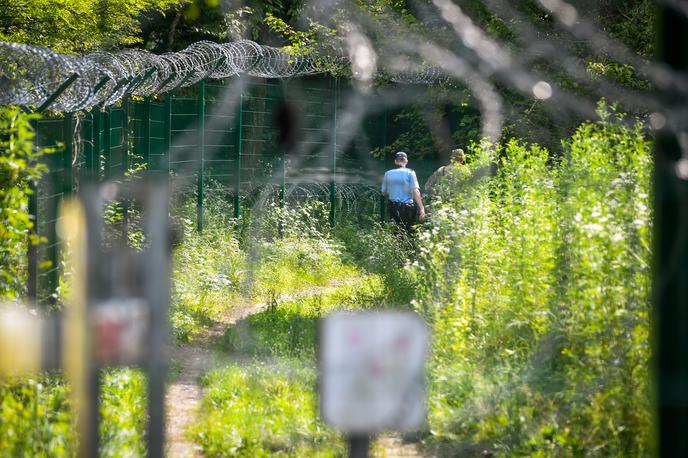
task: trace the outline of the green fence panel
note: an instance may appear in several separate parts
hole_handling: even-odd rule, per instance
[[[44,241],[36,247],[36,266],[35,297],[38,304],[49,305],[56,303],[57,299],[56,295],[59,278],[59,249],[56,228],[59,204],[66,192],[66,176],[71,174],[71,164],[65,157],[66,151],[71,148],[65,148],[68,139],[67,124],[63,118],[42,119],[36,123],[36,145],[40,148],[51,148],[56,151],[44,156],[43,160],[49,171],[42,178],[36,189],[36,234]]]
[[[228,98],[231,88],[220,81],[209,81],[206,85],[205,136],[205,178],[207,182],[212,182],[214,186],[219,186],[230,194],[235,193],[235,183],[233,179],[235,174],[236,148],[236,140],[235,142],[237,115],[236,110],[228,109],[229,102]]]
[[[169,167],[171,175],[175,178],[181,179],[181,183],[195,181],[196,168],[195,167],[196,158],[195,153],[197,146],[198,137],[196,133],[196,96],[179,96],[173,94],[171,102],[171,145],[169,153]]]
[[[210,189],[234,204],[234,216],[238,217],[244,201],[248,206],[258,198],[276,198],[282,206],[286,200],[316,196],[330,203],[330,221],[334,223],[338,212],[353,201],[362,201],[371,216],[384,218],[384,207],[378,191],[382,173],[393,165],[392,157],[374,158],[369,154],[372,150],[391,144],[411,127],[398,110],[387,109],[384,101],[373,93],[366,97],[366,113],[359,119],[349,104],[361,101],[349,82],[320,75],[288,80],[276,80],[243,76],[224,80],[205,81],[204,94],[199,93],[200,84],[174,90],[160,98],[124,99],[121,104],[104,109],[97,107],[74,118],[48,118],[36,122],[39,146],[56,146],[61,152],[44,158],[50,170],[38,186],[35,202],[38,234],[48,241],[36,247],[35,265],[39,266],[36,281],[36,294],[41,302],[53,301],[57,285],[59,260],[55,236],[56,212],[60,199],[74,188],[73,178],[122,180],[129,169],[146,166],[148,172],[168,175],[173,193],[178,196],[197,196],[197,221],[202,229],[204,198]],[[297,118],[294,123],[296,143],[291,151],[284,151],[278,143],[277,108],[286,102]],[[413,167],[422,185],[439,164],[434,158],[421,160],[408,150]],[[75,132],[80,132],[75,144],[67,141]],[[457,108],[448,111],[448,117],[461,115]]]
[[[149,157],[148,170],[154,173],[166,172],[167,168],[166,148],[165,147],[165,109],[164,102],[155,100],[150,102],[149,139]]]

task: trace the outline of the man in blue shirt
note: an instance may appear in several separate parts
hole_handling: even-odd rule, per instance
[[[394,158],[397,168],[387,171],[385,174],[382,182],[381,191],[383,195],[389,198],[389,207],[390,215],[393,220],[398,226],[403,228],[408,232],[412,231],[412,227],[416,222],[416,216],[422,223],[425,218],[425,210],[420,193],[418,181],[414,171],[406,167],[409,158],[405,152],[396,152]]]

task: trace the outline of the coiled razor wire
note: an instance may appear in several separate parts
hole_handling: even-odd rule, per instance
[[[129,49],[116,53],[98,52],[76,57],[67,56],[43,47],[4,42],[0,42],[0,105],[32,105],[46,109],[69,112],[87,109],[97,105],[111,105],[126,95],[146,96],[194,84],[206,78],[219,79],[242,74],[267,78],[287,78],[324,72],[333,67],[342,67],[348,63],[346,58],[334,57],[317,62],[312,59],[291,55],[286,49],[263,46],[248,39],[222,44],[205,41],[196,42],[180,52],[157,55],[138,49]],[[412,68],[398,73],[387,73],[386,77],[395,82],[424,83],[439,79],[439,69],[419,67],[416,71]]]

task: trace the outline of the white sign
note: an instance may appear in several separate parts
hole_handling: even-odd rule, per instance
[[[425,360],[427,352],[428,331],[424,322],[417,314],[408,312],[382,311],[359,313],[338,313],[325,318],[321,324],[320,361],[321,378],[320,382],[321,412],[325,421],[343,432],[357,434],[391,431],[409,432],[419,429],[425,421]]]

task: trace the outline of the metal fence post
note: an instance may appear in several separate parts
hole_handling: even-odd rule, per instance
[[[65,146],[62,158],[62,166],[63,170],[62,177],[62,190],[63,194],[70,194],[73,190],[73,179],[72,160],[74,149],[74,113],[64,113],[63,130],[63,134]]]
[[[28,213],[33,225],[28,231],[27,252],[27,301],[36,303],[38,294],[38,254],[36,240],[38,233],[38,185],[33,180],[29,182],[30,193],[28,196]],[[34,133],[34,148],[39,148],[39,128],[38,121],[33,120],[29,123],[33,127]]]
[[[147,434],[148,458],[163,458],[165,454],[165,385],[169,366],[167,353],[169,328],[169,305],[170,283],[168,234],[163,230],[167,228],[169,202],[167,188],[156,183],[160,177],[155,175],[153,183],[148,185],[147,194],[147,216],[145,222],[147,234],[154,234],[162,229],[163,233],[149,246],[149,253],[146,259],[146,271],[149,277],[145,284],[145,295],[149,302],[152,323],[157,323],[150,331],[150,357],[147,365],[148,379],[148,418],[156,420],[149,421]]]
[[[111,177],[111,169],[112,165],[111,156],[111,109],[109,105],[102,115],[103,131],[103,148],[104,166],[103,164],[104,172],[104,179],[107,180]]]
[[[129,126],[129,120],[130,100],[128,96],[124,96],[122,100],[121,122],[122,130],[122,161],[123,175],[125,176],[131,168],[131,163],[129,141],[130,143]],[[127,198],[122,203],[122,222],[128,232],[129,226],[130,202]]]
[[[125,175],[131,167],[129,141],[130,143],[129,126],[129,118],[130,102],[128,97],[124,97],[122,101],[121,124],[122,122],[122,141],[123,153],[122,151],[123,165]]]
[[[197,104],[198,126],[198,151],[199,157],[198,161],[197,184],[197,229],[200,233],[203,229],[203,216],[204,194],[204,185],[205,133],[205,80],[201,80],[198,84]]]
[[[172,92],[165,92],[164,97],[163,134],[163,161],[160,165],[161,170],[166,174],[166,179],[169,180],[170,172],[170,155],[172,140],[171,136],[172,116]]]
[[[88,129],[82,127],[81,132],[81,143],[83,150],[84,161],[83,172],[81,167],[77,166],[76,172],[78,175],[80,181],[88,176],[92,167],[94,145],[93,144],[93,130],[92,126],[93,114],[93,109],[83,115],[83,119],[85,120],[87,115],[91,119],[91,123]]]
[[[685,304],[688,293],[688,253],[686,218],[688,214],[688,178],[681,170],[681,166],[688,162],[688,158],[679,137],[685,131],[686,121],[677,115],[683,107],[686,94],[672,87],[662,93],[662,102],[668,116],[666,126],[657,133],[655,145],[654,190],[654,235],[653,334],[655,346],[656,407],[655,414],[659,450],[657,456],[664,457],[688,456],[688,340],[688,309]],[[660,6],[660,26],[658,32],[658,57],[680,75],[688,69],[688,18],[669,4]]]
[[[388,111],[385,107],[383,114],[383,138],[382,142],[384,147],[386,147],[388,143]],[[386,200],[385,196],[380,193],[379,203],[380,205],[380,222],[384,223],[386,216]]]
[[[142,152],[142,160],[145,165],[146,170],[150,170],[151,165],[150,162],[150,139],[151,135],[150,122],[151,104],[151,100],[150,96],[144,97],[142,120],[142,135],[143,139]]]
[[[235,167],[235,188],[234,211],[234,218],[239,218],[241,213],[240,205],[241,205],[241,169],[242,145],[243,103],[243,86],[240,84],[238,119],[236,130],[236,145],[235,152],[236,150]]]
[[[286,183],[286,171],[287,163],[286,165],[287,157],[284,147],[281,150],[280,185],[279,196],[280,206],[281,210],[285,208],[285,201],[286,197],[285,193]]]
[[[94,181],[99,181],[101,164],[100,159],[101,135],[101,123],[102,115],[100,106],[97,106],[92,109],[92,133],[93,145],[90,163],[89,173]]]
[[[330,224],[333,228],[336,223],[336,177],[337,155],[337,115],[338,93],[339,82],[338,78],[335,78],[333,83],[334,87],[333,96],[333,135],[332,156],[332,160],[331,164],[332,168],[332,175],[330,185]]]
[[[54,305],[57,301],[57,289],[59,285],[59,248],[56,228],[58,213],[59,199],[50,199],[47,210],[46,221],[47,249],[48,260],[50,261],[50,266],[46,276],[47,299],[47,304]],[[55,168],[60,167],[60,173],[53,172],[53,179],[51,180],[52,194],[56,196],[62,193],[62,198],[71,191],[71,160],[73,149],[73,114],[68,112],[64,114],[62,129],[62,133],[64,148],[62,152],[54,159],[53,164]]]

